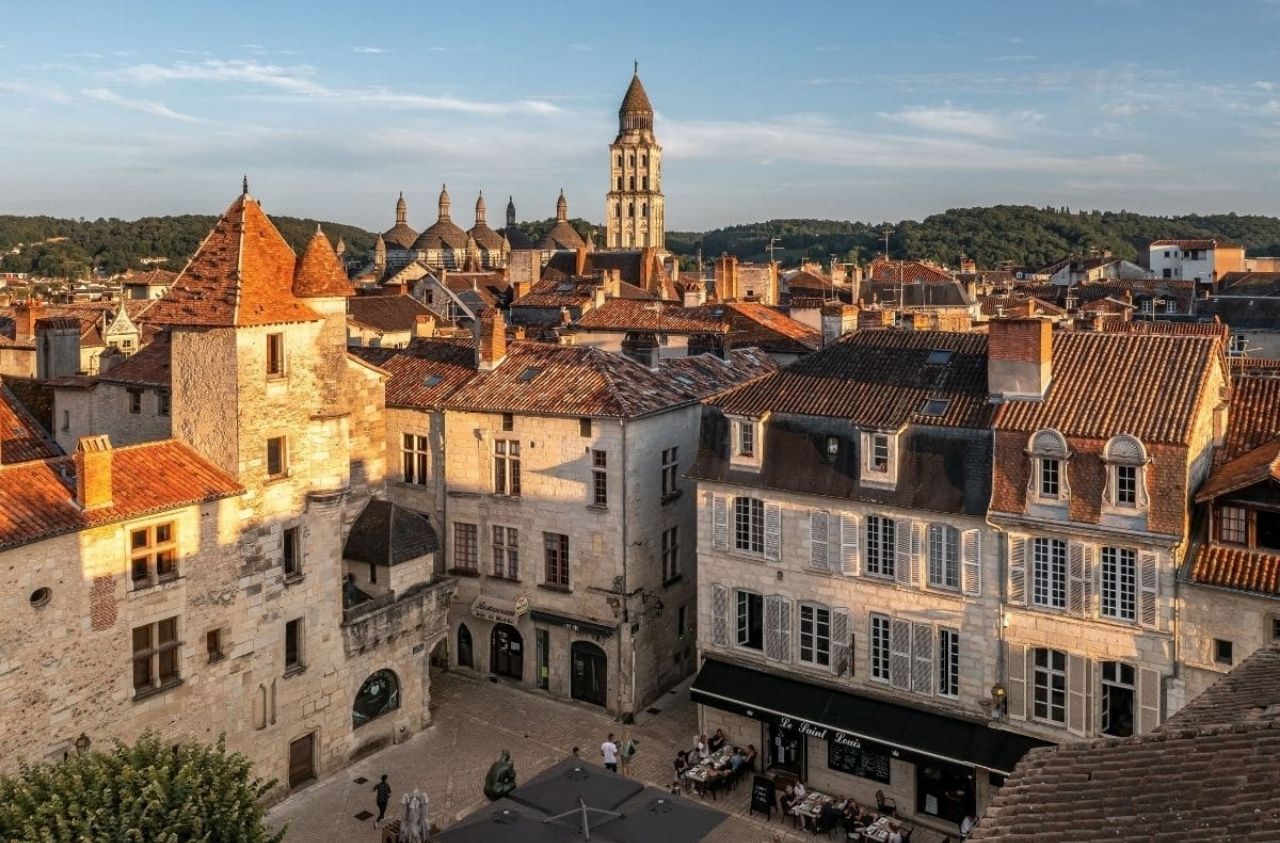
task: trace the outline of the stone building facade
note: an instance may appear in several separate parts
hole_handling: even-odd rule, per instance
[[[619,109],[619,132],[610,148],[610,184],[605,207],[606,231],[606,247],[610,249],[631,249],[649,247],[665,250],[665,198],[662,191],[661,174],[662,149],[653,132],[654,111],[639,77],[638,65]]]

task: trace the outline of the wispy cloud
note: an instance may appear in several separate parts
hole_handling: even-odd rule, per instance
[[[1149,110],[1149,105],[1130,102],[1115,102],[1105,104],[1101,107],[1101,111],[1108,116],[1117,117],[1130,117]]]
[[[400,92],[382,89],[355,91],[343,91],[338,95],[354,104],[377,104],[397,108],[493,115],[520,113],[544,115],[556,114],[562,110],[558,105],[542,100],[519,100],[507,102],[493,102],[470,100],[447,96],[431,96],[408,92]]]
[[[127,67],[108,76],[140,83],[152,83],[193,80],[198,81],[236,82],[273,88],[298,94],[325,95],[329,91],[313,80],[314,70],[306,66],[286,67],[249,60],[208,59],[200,63],[180,62],[170,65],[148,63]]]
[[[1029,62],[1037,60],[1038,56],[1033,54],[1013,54],[1009,55],[992,56],[988,60],[992,62],[1003,63],[1014,63]]]
[[[81,94],[90,100],[126,109],[182,122],[200,122],[199,118],[173,110],[161,103],[147,100],[129,98],[104,88],[82,90]]]
[[[983,138],[997,138],[1010,136],[1020,128],[1037,122],[1043,118],[1034,111],[1022,111],[1010,114],[996,114],[953,107],[949,103],[942,106],[919,106],[906,108],[895,112],[882,112],[877,115],[882,119],[913,127],[927,132]]]
[[[591,52],[597,48],[593,45],[577,42],[568,45],[569,49],[580,52]]]
[[[24,97],[62,104],[70,102],[73,98],[57,86],[45,84],[36,84],[15,80],[0,80],[0,93],[6,93]]]
[[[373,46],[354,46],[352,49],[355,53],[375,55],[383,54],[387,52],[385,48]]]

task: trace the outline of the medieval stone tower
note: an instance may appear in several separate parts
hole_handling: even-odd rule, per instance
[[[610,189],[606,198],[607,249],[665,248],[665,201],[661,186],[661,149],[653,133],[654,112],[640,79],[637,66],[619,110],[619,133],[610,147]]]

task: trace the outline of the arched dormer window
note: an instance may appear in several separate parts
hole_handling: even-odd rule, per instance
[[[1145,468],[1149,460],[1144,447],[1138,439],[1128,434],[1119,434],[1108,441],[1103,452],[1107,473],[1105,498],[1107,505],[1124,510],[1141,510],[1147,507]]]
[[[1034,434],[1030,442],[1029,453],[1031,460],[1031,473],[1029,485],[1029,491],[1034,498],[1042,502],[1054,503],[1067,500],[1069,496],[1069,488],[1067,474],[1067,465],[1070,455],[1065,438],[1057,430],[1045,429]]]

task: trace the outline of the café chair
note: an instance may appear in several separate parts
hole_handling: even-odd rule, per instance
[[[896,800],[890,798],[886,798],[882,790],[878,790],[875,795],[877,808],[878,813],[885,816],[896,817]]]

